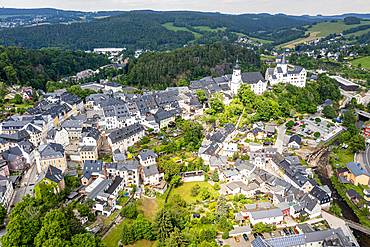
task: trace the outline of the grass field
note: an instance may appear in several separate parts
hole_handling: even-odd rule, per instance
[[[307,33],[305,34],[310,33],[310,36],[307,38],[302,38],[294,40],[284,44],[278,45],[281,47],[293,48],[295,46],[294,45],[308,41],[318,38],[324,38],[330,34],[334,33],[338,34],[345,30],[365,24],[370,24],[370,21],[361,21],[361,24],[351,25],[345,25],[343,21],[339,21],[337,22],[325,22],[319,23],[315,25],[308,29]]]
[[[124,223],[128,224],[132,223],[130,222],[132,221],[126,218],[121,223],[121,224],[114,226],[113,227],[109,233],[103,240],[107,245],[109,247],[114,247],[118,246],[118,242],[120,239],[122,235],[122,231]]]
[[[370,30],[370,29],[365,29],[367,30],[362,30],[357,32],[344,35],[344,37],[348,38],[353,35],[356,37],[357,36],[361,36],[361,35],[369,32]]]
[[[176,27],[172,25],[174,24],[170,22],[168,23],[162,24],[162,26],[163,26],[169,30],[177,31],[181,30],[184,31],[188,31],[193,33],[195,37],[195,39],[197,39],[203,36],[201,35],[203,34],[201,34],[191,31],[185,27]]]
[[[146,218],[150,219],[152,221],[154,220],[156,212],[158,208],[158,199],[151,199],[143,197],[138,202],[138,210],[143,212],[143,216]]]
[[[275,41],[266,40],[252,37],[248,37],[251,39],[256,42],[263,43],[272,43]]]
[[[260,57],[262,61],[266,60],[267,59],[271,59],[275,60],[276,57],[274,56],[262,56]]]
[[[187,202],[194,202],[197,200],[202,201],[202,200],[199,193],[196,197],[192,197],[190,191],[193,186],[198,183],[201,188],[206,187],[207,187],[213,196],[219,196],[219,193],[213,189],[211,185],[207,182],[202,181],[200,182],[189,182],[181,184],[180,186],[176,188],[171,191],[171,195],[176,194],[180,194],[181,198],[182,198]]]
[[[15,104],[15,108],[16,107],[19,109],[23,108],[24,109],[32,108],[33,106],[34,105],[26,104],[28,105],[24,104]],[[14,104],[10,102],[10,103],[5,104],[4,106],[11,106],[9,105]]]
[[[352,60],[351,62],[353,66],[358,67],[358,64],[361,64],[361,68],[365,68],[370,69],[370,56],[365,56],[367,57],[363,57],[356,59]]]
[[[338,158],[338,160],[337,162],[335,159],[334,164],[339,164],[340,167],[346,167],[345,163],[353,162],[354,160],[354,154],[350,151],[343,149],[338,149],[334,154],[334,152],[330,155],[334,158]]]
[[[226,27],[220,28],[212,29],[208,26],[195,26],[193,27],[202,31],[220,31],[218,30],[225,31],[226,29]]]

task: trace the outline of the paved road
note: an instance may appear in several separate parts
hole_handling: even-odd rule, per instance
[[[25,176],[22,179],[20,184],[20,188],[16,187],[15,190],[12,202],[9,204],[11,205],[15,204],[21,201],[22,201],[22,197],[28,194],[32,196],[35,194],[30,191],[34,188],[34,185],[36,177],[36,173],[37,169],[35,163],[27,172]]]
[[[278,127],[278,133],[277,138],[275,144],[275,148],[277,148],[279,153],[282,153],[283,151],[283,145],[285,136],[286,126],[285,128],[285,123],[284,123],[279,126]]]
[[[343,90],[340,90],[342,95],[344,95],[346,98],[343,102],[341,106],[340,107],[340,108],[344,108],[347,102],[349,102],[353,97],[354,96],[349,93]]]
[[[370,173],[370,147],[368,146],[367,146],[365,151],[362,151],[356,154],[355,158],[355,162],[360,163],[367,172]]]

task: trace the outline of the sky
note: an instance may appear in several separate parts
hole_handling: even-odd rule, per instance
[[[54,0],[1,0],[0,6],[7,8],[39,8],[48,7],[69,10],[91,11],[108,10],[125,10],[123,11],[149,9],[162,11],[171,10],[184,10],[210,12],[218,12],[231,14],[254,13],[269,13],[273,14],[280,13],[295,15],[304,15],[302,14],[315,15],[319,14],[328,15],[334,15],[346,13],[370,13],[370,0],[279,0],[281,1],[273,0],[145,0]]]

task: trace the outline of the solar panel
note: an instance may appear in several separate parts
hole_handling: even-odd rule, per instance
[[[282,237],[271,239],[267,239],[268,243],[275,247],[280,247],[297,246],[302,245],[306,243],[305,240],[304,236],[303,234],[299,234],[297,235],[293,235]]]

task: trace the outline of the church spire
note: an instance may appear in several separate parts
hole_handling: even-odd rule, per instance
[[[235,67],[233,68],[239,70],[240,70],[240,67],[238,63],[238,58],[237,58]]]

